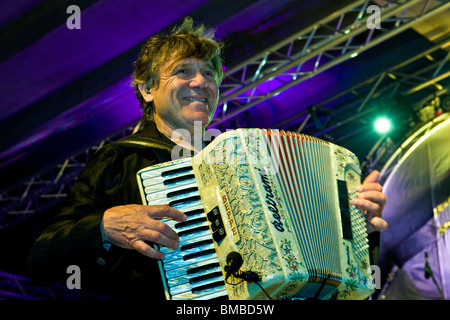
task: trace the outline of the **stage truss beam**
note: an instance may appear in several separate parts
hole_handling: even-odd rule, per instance
[[[413,0],[391,1],[380,7],[380,29],[369,28],[372,24],[371,15],[366,12],[372,1],[357,1],[335,13],[281,41],[269,48],[227,71],[220,89],[221,93],[218,109],[218,117],[212,122],[211,127],[216,127],[234,118],[258,104],[342,62],[352,58],[390,38],[450,8],[450,3],[444,0],[434,1]],[[419,4],[423,4],[422,10],[408,10]]]

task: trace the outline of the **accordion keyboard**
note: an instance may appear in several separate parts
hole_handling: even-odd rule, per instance
[[[209,227],[209,223],[203,208],[190,159],[178,161],[176,165],[155,167],[151,170],[143,172],[139,175],[146,199],[146,205],[166,204],[185,213],[188,217],[187,221],[181,222],[168,219],[162,220],[178,233],[180,240],[178,249],[174,250],[162,247],[156,248],[165,254],[165,260],[159,261],[162,277],[165,281],[166,298],[174,300],[213,299],[227,296],[224,279],[214,246],[212,235]]]

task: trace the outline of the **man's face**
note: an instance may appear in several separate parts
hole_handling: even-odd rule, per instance
[[[167,61],[161,68],[159,76],[159,83],[153,86],[149,98],[154,102],[155,110],[154,120],[158,124],[162,124],[172,130],[181,129],[186,129],[193,133],[194,121],[201,121],[204,129],[210,122],[214,114],[218,101],[218,85],[216,81],[214,70],[210,62],[195,58],[189,58],[179,62]]]

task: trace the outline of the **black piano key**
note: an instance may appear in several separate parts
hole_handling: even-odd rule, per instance
[[[204,210],[202,209],[194,209],[196,210],[184,211],[184,214],[188,217],[204,213]]]
[[[195,178],[194,174],[190,174],[183,176],[179,177],[171,178],[163,181],[163,185],[168,186],[181,182],[188,180],[194,179]]]
[[[189,275],[199,273],[207,270],[216,268],[220,266],[219,262],[216,262],[208,264],[198,267],[195,267],[187,270],[186,273]]]
[[[202,246],[206,244],[210,244],[213,243],[212,239],[206,239],[208,240],[203,240],[193,243],[185,245],[180,246],[180,250],[183,251],[184,251],[198,247]]]
[[[192,293],[194,294],[198,294],[202,292],[202,291],[206,291],[214,288],[219,287],[224,285],[224,281],[222,280],[223,281],[219,281],[211,283],[204,285],[199,286],[192,289]]]
[[[181,237],[189,234],[193,234],[202,231],[209,230],[209,226],[202,226],[200,227],[199,227],[191,229],[178,232],[178,236]]]
[[[197,196],[193,196],[176,200],[170,201],[168,205],[172,207],[174,207],[181,204],[182,205],[186,205],[190,202],[196,202],[201,200],[201,198],[198,194]]]
[[[218,277],[223,277],[223,273],[221,271],[217,271],[215,272],[209,273],[189,279],[189,283],[192,284],[193,284]]]
[[[188,254],[184,256],[183,255],[183,260],[188,260],[193,259],[207,255],[214,253],[216,253],[215,249],[209,249],[199,252]]]
[[[181,195],[187,194],[198,191],[198,188],[196,187],[189,187],[191,188],[186,188],[171,192],[167,193],[167,198],[173,198],[177,197]]]
[[[191,171],[192,170],[192,166],[186,166],[188,167],[176,168],[178,169],[167,170],[161,173],[161,176],[165,178],[165,177],[169,177],[175,175],[180,174]]]
[[[204,222],[206,221],[206,217],[201,217],[199,218],[191,219],[187,221],[174,224],[174,227],[177,231],[177,229],[181,229],[187,227]]]

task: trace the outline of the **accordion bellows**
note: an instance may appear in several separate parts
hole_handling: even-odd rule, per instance
[[[374,287],[370,269],[366,222],[363,212],[351,204],[351,199],[356,196],[356,188],[360,183],[359,161],[354,154],[342,147],[310,136],[275,130],[251,129],[237,129],[219,135],[203,150],[193,157],[180,159],[146,168],[138,172],[137,176],[142,198],[144,204],[167,204],[187,213],[188,220],[182,223],[166,220],[180,235],[180,247],[176,250],[160,248],[167,256],[159,264],[168,299],[210,299],[220,297],[243,300],[254,299],[306,298],[329,299],[364,299],[371,295]],[[250,271],[259,275],[260,282],[246,281],[226,274],[227,256],[232,252],[238,252],[242,258],[241,271]]]

